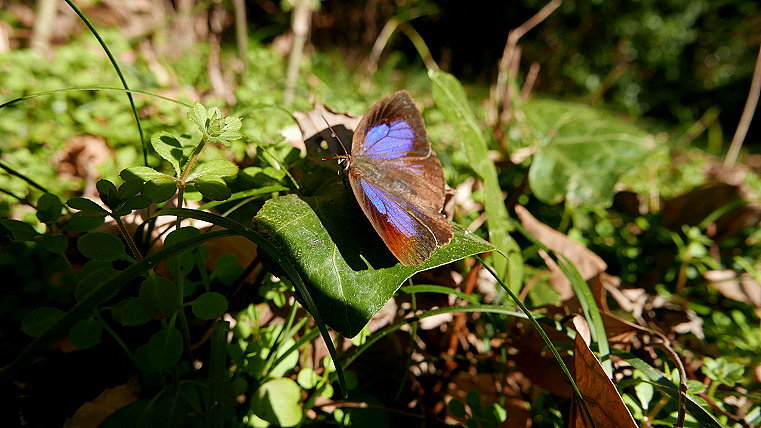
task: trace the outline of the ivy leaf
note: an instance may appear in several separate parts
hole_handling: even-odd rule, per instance
[[[451,243],[436,250],[428,261],[418,266],[404,266],[397,261],[383,243],[361,211],[351,194],[342,188],[337,194],[301,199],[294,194],[267,201],[254,219],[257,227],[281,252],[289,257],[306,283],[325,322],[344,336],[351,337],[358,333],[371,318],[394,294],[406,279],[418,272],[446,264],[471,255],[493,250],[492,246],[474,235],[456,232]]]
[[[540,144],[529,171],[529,184],[538,199],[548,204],[555,204],[565,199],[575,206],[584,203],[609,205],[616,190],[616,184],[621,176],[642,165],[642,160],[655,147],[654,138],[642,130],[603,111],[573,103],[537,99],[527,103],[520,108],[526,119],[526,128],[531,129]]]
[[[220,201],[228,199],[232,194],[225,181],[219,177],[206,176],[197,179],[193,182],[197,190],[206,198],[211,200]]]
[[[161,131],[153,135],[151,139],[151,143],[154,149],[162,158],[170,163],[176,172],[176,176],[180,177],[181,171],[181,164],[183,157],[183,147],[177,137],[165,131]]]

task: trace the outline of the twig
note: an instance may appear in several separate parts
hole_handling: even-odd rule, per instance
[[[504,99],[507,92],[508,81],[514,76],[510,75],[510,71],[515,58],[516,49],[518,41],[529,31],[543,21],[559,7],[562,2],[561,0],[552,0],[533,16],[518,27],[510,31],[507,40],[500,63],[497,83],[492,104],[493,108],[497,114],[495,117],[499,122],[500,113],[500,107],[504,110],[508,101]]]
[[[241,73],[244,74],[248,71],[248,40],[247,29],[245,0],[233,0],[235,19],[236,40],[237,44],[239,58],[242,64],[242,68]]]
[[[302,60],[305,43],[310,29],[311,19],[310,1],[306,0],[296,0],[292,18],[292,29],[294,36],[292,47],[289,57],[286,80],[286,87],[284,97],[284,103],[287,105],[292,103],[294,97],[295,87],[297,82],[300,65]]]
[[[524,85],[521,92],[521,102],[525,103],[529,99],[534,85],[537,79],[540,68],[540,66],[537,62],[531,63],[531,65],[527,74],[525,78]]]
[[[759,98],[761,91],[761,44],[760,46],[754,70],[752,81],[747,100],[736,131],[727,154],[723,163],[724,167],[730,168],[734,166],[753,117]]]
[[[454,357],[457,351],[458,338],[460,331],[464,328],[466,320],[466,313],[462,312],[455,315],[455,317],[449,340],[449,345],[447,351],[447,356]],[[478,274],[482,265],[477,262],[468,273],[464,281],[464,287],[463,292],[467,295],[471,295],[478,281]],[[454,359],[447,359],[446,364],[447,368],[444,377],[448,377],[458,365]]]

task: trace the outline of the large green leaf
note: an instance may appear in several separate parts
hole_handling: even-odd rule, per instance
[[[504,277],[507,268],[507,281],[512,290],[516,291],[520,289],[523,279],[523,262],[521,250],[509,233],[513,230],[503,198],[496,166],[489,156],[488,142],[481,131],[481,126],[471,108],[463,86],[453,75],[439,71],[429,70],[429,76],[432,82],[432,93],[437,107],[454,127],[457,137],[461,142],[471,167],[479,176],[483,182],[484,204],[489,232],[489,239],[507,258],[495,257],[493,263],[498,274]]]
[[[468,256],[492,250],[492,246],[476,236],[456,232],[451,243],[436,250],[427,262],[419,266],[404,266],[397,261],[385,246],[359,208],[350,192],[344,190],[330,195],[302,198],[292,195],[268,200],[255,218],[257,226],[283,254],[288,256],[306,283],[325,322],[346,337],[355,336],[378,310],[389,300],[404,281],[415,273],[458,260]]]
[[[585,203],[609,205],[615,192],[615,185],[623,174],[639,166],[646,155],[654,146],[654,139],[648,134],[634,126],[604,112],[579,104],[548,100],[532,100],[521,107],[528,126],[538,137],[540,145],[534,157],[529,174],[529,183],[534,194],[543,202],[553,204],[566,199],[574,205]]]

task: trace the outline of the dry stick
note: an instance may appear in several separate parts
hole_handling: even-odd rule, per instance
[[[462,312],[455,315],[453,326],[449,339],[449,346],[447,352],[447,356],[454,357],[457,350],[459,333],[464,328],[466,320],[466,313]],[[478,281],[478,274],[482,265],[477,262],[468,273],[464,281],[465,285],[463,292],[467,295],[471,295]],[[453,358],[446,361],[447,368],[444,377],[448,377],[456,369],[457,365]]]
[[[506,108],[505,104],[508,102],[504,97],[507,91],[508,82],[510,77],[509,73],[514,60],[517,44],[520,38],[544,20],[558,8],[562,2],[561,0],[552,0],[533,16],[518,27],[510,31],[500,62],[498,78],[492,107],[497,114],[495,117],[499,121],[499,116],[500,106]],[[501,125],[497,122],[496,126]]]
[[[527,102],[530,97],[534,85],[537,79],[540,68],[540,66],[537,62],[531,63],[531,65],[525,79],[523,87],[521,93],[521,102],[523,103]]]
[[[32,49],[43,55],[48,53],[53,26],[56,16],[58,4],[58,0],[38,0],[37,5],[31,42]]]
[[[761,45],[759,45],[759,51],[754,70],[751,86],[741,118],[727,154],[723,163],[724,167],[730,168],[734,166],[753,117],[759,98],[761,91]]]
[[[293,99],[304,48],[310,28],[311,20],[311,15],[310,2],[307,0],[297,0],[295,6],[292,17],[292,29],[294,36],[292,47],[289,57],[286,81],[286,88],[284,96],[284,102],[287,106],[292,103]]]
[[[248,55],[247,57],[248,43],[246,13],[245,0],[233,0],[235,20],[236,41],[237,45],[239,58],[242,64],[242,74],[246,73],[248,69]]]

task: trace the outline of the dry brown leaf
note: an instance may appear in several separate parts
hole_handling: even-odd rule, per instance
[[[55,154],[52,159],[53,164],[62,179],[69,180],[83,179],[84,183],[84,187],[83,196],[90,197],[94,196],[96,192],[95,185],[96,180],[99,176],[96,168],[103,163],[108,158],[113,156],[112,151],[103,138],[90,135],[81,135],[69,138],[64,144],[60,151]]]
[[[137,400],[140,388],[138,379],[135,375],[125,384],[104,390],[100,395],[93,400],[82,405],[71,418],[67,419],[64,423],[64,427],[96,427],[106,419],[112,413]]]
[[[337,112],[322,104],[316,103],[313,109],[307,113],[293,112],[302,134],[308,152],[317,154],[325,157],[344,154],[351,151],[351,146],[353,131],[359,122],[360,118],[349,114]],[[328,143],[327,150],[321,147],[322,140]]]
[[[738,277],[736,272],[732,270],[712,270],[704,273],[704,277],[712,287],[716,289],[725,297],[734,300],[754,305],[756,307],[761,307],[761,284],[753,276],[748,273],[743,273]],[[757,269],[761,270],[761,267]]]
[[[737,178],[726,173],[720,178],[733,183],[711,182],[689,192],[664,202],[663,215],[664,226],[676,231],[683,225],[698,225],[714,212],[736,201],[745,201],[743,205],[737,206],[719,217],[715,222],[715,231],[710,237],[716,241],[720,241],[752,226],[761,221],[761,207],[757,202],[753,202],[755,198],[744,185],[736,183]]]
[[[553,229],[539,221],[522,206],[516,205],[515,210],[518,217],[525,228],[530,233],[538,240],[554,252],[567,258],[575,265],[584,280],[589,280],[603,272],[607,269],[607,264],[597,255],[582,245],[570,239],[564,234]],[[548,267],[552,273],[550,282],[561,295],[562,300],[567,300],[572,294],[570,282],[566,276],[558,273],[560,269],[553,263],[548,263]],[[548,258],[542,255],[546,263]]]
[[[531,427],[531,413],[529,403],[525,401],[523,393],[514,381],[502,384],[501,377],[490,373],[481,373],[459,372],[448,385],[445,400],[447,404],[453,397],[465,403],[467,392],[473,390],[478,391],[481,399],[481,403],[484,407],[491,403],[499,403],[504,399],[504,407],[507,412],[508,418],[502,426],[511,427]],[[445,421],[450,424],[460,424],[465,421],[454,418],[448,411]]]
[[[589,348],[581,334],[577,334],[574,343],[574,378],[588,409],[595,426],[602,427],[618,427],[622,428],[629,427],[636,428],[637,425],[613,383],[606,375],[599,361]],[[573,405],[573,416],[571,427],[586,427],[587,425],[584,421],[583,410],[576,399]]]

